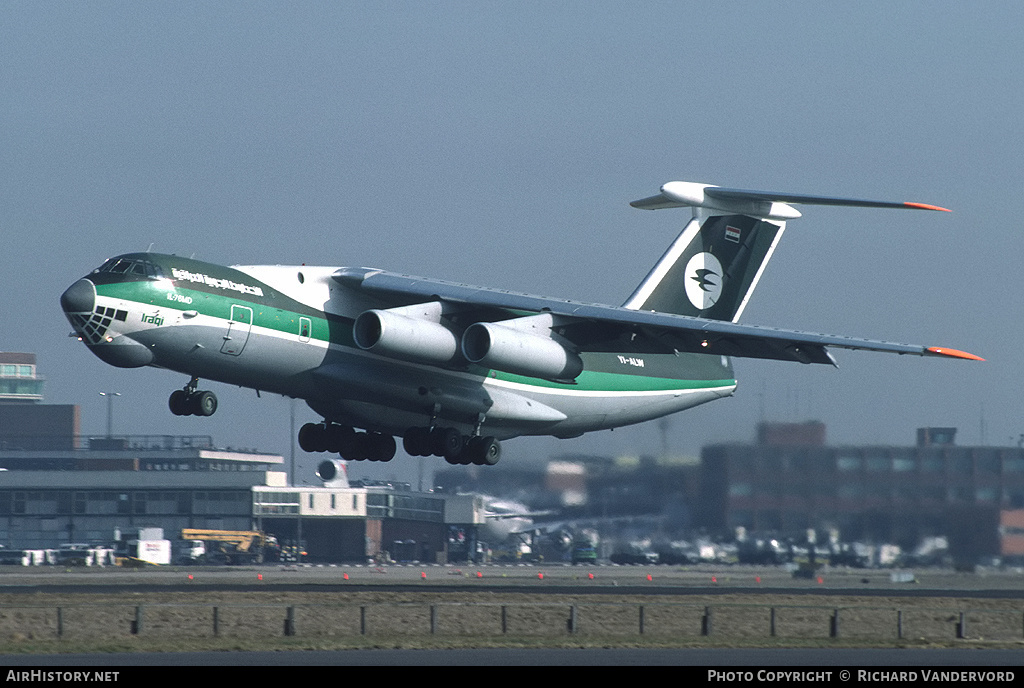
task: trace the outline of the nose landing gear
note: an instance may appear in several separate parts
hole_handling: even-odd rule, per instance
[[[193,377],[183,390],[177,390],[170,395],[168,403],[170,409],[173,414],[179,416],[195,415],[200,416],[212,416],[217,409],[218,402],[214,392],[197,390],[198,378]]]

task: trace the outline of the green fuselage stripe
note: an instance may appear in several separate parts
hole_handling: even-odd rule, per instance
[[[184,288],[179,284],[170,290],[154,281],[146,280],[97,285],[97,293],[104,297],[134,302],[141,307],[143,313],[130,316],[152,315],[155,310],[195,311],[205,316],[227,320],[231,319],[231,305],[245,305],[253,309],[253,326],[297,337],[301,335],[323,343],[349,348],[356,348],[352,336],[352,319],[330,315],[278,294],[269,298],[270,302],[279,301],[281,306],[252,297],[238,294],[226,295]],[[561,382],[530,377],[470,366],[469,372],[494,379],[536,387],[569,391],[618,392],[632,392],[712,389],[736,385],[735,379],[713,379],[697,380],[643,375],[636,372],[620,373],[585,369],[574,382]],[[300,318],[309,319],[309,333],[302,332]],[[584,361],[589,355],[583,352]]]
[[[169,309],[183,312],[193,310],[205,316],[227,320],[231,317],[231,305],[244,305],[253,308],[253,326],[297,336],[301,333],[300,317],[310,319],[311,330],[308,334],[310,339],[347,346],[354,346],[351,335],[352,319],[335,316],[329,316],[322,311],[306,307],[286,297],[277,297],[282,303],[278,306],[238,295],[227,296],[179,287],[169,290],[156,287],[154,281],[117,283],[97,286],[97,294],[106,297],[127,300],[161,309]]]
[[[517,375],[494,370],[490,371],[489,376],[495,379],[537,387],[577,391],[637,392],[710,389],[736,385],[735,379],[700,380],[676,379],[585,370],[572,382],[560,382]]]

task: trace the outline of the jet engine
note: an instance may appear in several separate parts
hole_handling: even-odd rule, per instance
[[[325,486],[334,487],[348,487],[347,470],[343,462],[336,460],[324,460],[318,466],[316,472],[316,476],[324,482]]]
[[[478,322],[468,327],[462,338],[462,351],[467,360],[510,373],[545,379],[564,380],[574,379],[583,371],[583,363],[579,356],[552,338],[526,332],[501,324]]]
[[[439,322],[442,314],[443,304],[433,302],[424,304],[384,310],[368,310],[358,315],[353,326],[353,339],[361,349],[382,355],[411,361],[435,364],[450,363],[459,354],[459,341],[457,335]]]

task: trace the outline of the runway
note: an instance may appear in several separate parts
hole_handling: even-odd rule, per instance
[[[906,570],[824,568],[810,578],[799,578],[780,567],[726,566],[576,566],[550,565],[419,566],[415,565],[368,566],[352,565],[272,565],[237,567],[166,567],[142,569],[102,568],[0,567],[0,593],[74,593],[222,591],[338,592],[360,590],[399,592],[515,591],[539,594],[650,595],[783,594],[928,597],[933,596],[968,595],[975,598],[1024,599],[1024,572],[1017,570],[988,570],[970,574],[940,569]]]

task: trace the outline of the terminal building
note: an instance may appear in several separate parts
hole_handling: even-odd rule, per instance
[[[944,535],[949,538],[950,552],[969,558],[1000,555],[1000,512],[1024,509],[1024,447],[956,446],[954,428],[925,428],[918,430],[916,443],[908,446],[829,446],[825,440],[825,426],[821,423],[761,424],[755,444],[716,444],[701,450],[699,524],[715,532],[734,532],[738,526],[752,532],[794,533],[813,528],[836,528],[845,540],[870,540],[911,546],[925,536]]]
[[[370,559],[414,560],[429,563],[466,560],[474,555],[477,528],[484,523],[483,503],[476,497],[414,492],[403,485],[349,485],[342,472],[340,478],[322,487],[290,487],[281,455],[216,448],[210,436],[82,435],[78,406],[42,404],[42,383],[33,354],[0,352],[0,546],[13,550],[55,548],[64,543],[112,544],[116,531],[131,532],[143,528],[162,528],[168,540],[185,528],[228,530],[261,530],[277,537],[280,542],[299,544],[310,562],[364,562]]]

